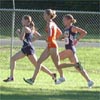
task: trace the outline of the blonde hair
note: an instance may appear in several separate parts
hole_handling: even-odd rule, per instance
[[[46,9],[45,12],[49,15],[50,15],[51,20],[52,19],[56,18],[57,14],[56,16],[56,11],[51,9]]]
[[[32,17],[29,15],[24,15],[23,17],[24,19],[29,21],[29,26],[33,32],[35,29],[35,25],[33,21],[32,22]]]
[[[77,22],[75,18],[70,14],[68,14],[64,16],[65,18],[70,19],[72,23],[76,23]]]
[[[23,17],[24,19],[29,21],[30,23],[32,21],[32,17],[29,15],[24,15]]]
[[[34,31],[36,30],[35,25],[33,21],[32,20],[29,26],[33,32]]]

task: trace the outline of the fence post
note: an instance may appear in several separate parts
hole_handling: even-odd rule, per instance
[[[13,52],[13,48],[14,36],[15,23],[15,1],[13,0],[13,6],[12,19],[12,30],[11,37],[11,41],[10,54],[10,59],[12,56]]]

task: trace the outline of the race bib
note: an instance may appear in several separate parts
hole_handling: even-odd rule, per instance
[[[67,44],[68,46],[69,42],[69,30],[67,30],[64,32],[65,40],[65,44]]]
[[[69,42],[69,38],[65,38],[65,44],[67,44],[68,46]]]

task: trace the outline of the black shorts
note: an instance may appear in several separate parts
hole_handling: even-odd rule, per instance
[[[34,47],[30,46],[23,46],[21,50],[24,54],[28,56],[29,55],[31,55],[35,53],[35,51]]]
[[[75,46],[65,45],[65,49],[68,50],[68,49],[72,50],[73,53],[76,53],[76,49]]]

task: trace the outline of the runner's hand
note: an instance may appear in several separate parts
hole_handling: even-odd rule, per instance
[[[21,33],[20,29],[17,29],[16,32],[16,34],[20,34]]]
[[[78,44],[78,40],[76,38],[73,42],[73,45],[77,45]]]

